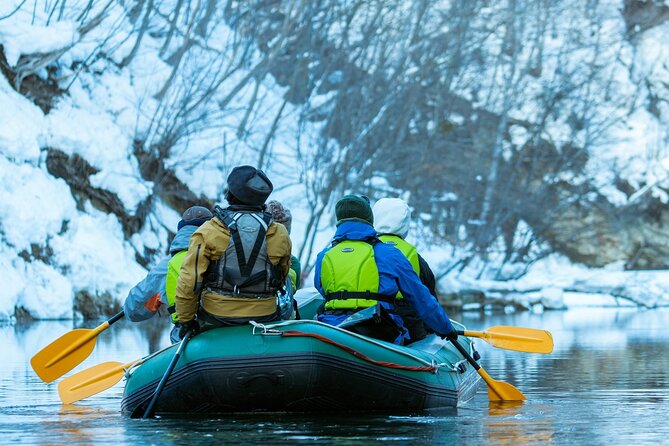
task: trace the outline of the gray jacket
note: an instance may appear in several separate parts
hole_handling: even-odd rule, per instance
[[[187,225],[179,229],[171,243],[170,248],[170,256],[163,258],[160,262],[150,269],[146,277],[130,290],[124,304],[124,310],[125,314],[131,321],[136,322],[146,320],[154,316],[158,310],[157,299],[163,305],[167,306],[167,299],[165,289],[168,263],[172,256],[180,251],[188,249],[189,241],[191,236],[198,228],[198,226]]]

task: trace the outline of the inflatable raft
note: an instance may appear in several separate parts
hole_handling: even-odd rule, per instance
[[[261,411],[280,412],[380,411],[411,412],[455,407],[473,397],[480,381],[479,376],[450,342],[433,335],[406,348],[363,336],[310,319],[303,319],[262,325],[258,324],[215,329],[194,336],[187,345],[154,406],[155,415],[206,414]],[[121,411],[129,417],[141,417],[176,350],[176,344],[148,358],[128,371]],[[321,300],[317,293],[304,293],[299,297],[301,317],[313,315]],[[471,339],[461,336],[458,341],[473,357],[474,349]]]

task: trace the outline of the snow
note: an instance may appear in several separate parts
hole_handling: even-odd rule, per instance
[[[124,239],[120,225],[115,217],[92,209],[88,209],[88,214],[81,215],[72,225],[65,235],[54,240],[53,247],[56,252],[55,258],[59,264],[68,269],[68,276],[77,290],[87,290],[94,294],[109,292],[116,296],[128,290],[144,276],[145,272],[134,260],[134,251]]]
[[[564,304],[570,308],[595,307],[636,307],[636,305],[629,300],[617,298],[609,294],[589,293],[570,292],[568,293],[564,293]]]
[[[8,320],[13,316],[18,298],[23,289],[23,285],[25,282],[25,275],[22,268],[20,271],[14,264],[23,263],[22,259],[9,260],[8,253],[4,248],[0,252],[0,283],[2,283],[2,291],[0,294],[0,320]]]
[[[81,157],[98,171],[88,178],[92,187],[108,190],[119,198],[128,215],[134,215],[139,204],[154,194],[155,184],[143,179],[134,152],[134,139],[145,137],[148,143],[157,142],[175,117],[160,115],[167,103],[179,100],[194,80],[205,83],[238,61],[217,60],[205,51],[206,44],[225,53],[235,34],[223,24],[218,24],[211,42],[197,42],[198,51],[183,61],[185,68],[173,82],[174,89],[160,102],[155,96],[169,78],[172,68],[157,55],[161,45],[147,33],[134,61],[122,69],[118,65],[133,47],[132,29],[121,4],[110,4],[102,25],[81,36],[69,4],[63,20],[47,22],[46,12],[26,6],[0,22],[0,41],[10,66],[14,68],[22,55],[63,51],[58,74],[60,88],[67,89],[47,114],[29,100],[15,91],[4,76],[0,74],[0,179],[0,320],[11,318],[16,307],[22,307],[37,318],[71,318],[75,293],[106,294],[121,302],[129,289],[147,273],[135,258],[150,251],[165,252],[170,231],[174,232],[181,215],[155,196],[143,230],[126,238],[117,216],[94,209],[90,203],[76,203],[66,182],[48,173],[43,155],[48,147]],[[659,91],[669,85],[669,52],[665,43],[669,23],[641,34],[636,48],[605,45],[598,50],[615,62],[600,76],[621,99],[605,111],[621,119],[595,148],[585,172],[598,180],[599,190],[617,205],[634,201],[611,185],[617,175],[667,201],[666,191],[669,181],[669,147],[667,143],[667,123],[642,106],[629,113],[628,106],[645,78]],[[505,271],[508,280],[496,280],[481,273],[480,262],[442,278],[439,287],[446,293],[465,289],[484,289],[537,313],[548,309],[599,306],[669,306],[669,273],[665,271],[625,272],[619,264],[596,270],[574,264],[556,254],[531,265],[525,275],[515,279],[513,267]],[[254,93],[255,82],[250,82],[222,109],[218,105],[240,82],[261,56],[255,53],[256,60],[228,77],[205,114],[176,145],[165,162],[193,192],[220,200],[231,165],[254,162],[284,99],[285,90],[268,75],[258,87],[259,104],[249,115],[243,129],[244,105]],[[321,143],[318,124],[299,128],[297,120],[300,110],[288,103],[282,111],[281,127],[269,145],[265,169],[276,186],[273,196],[293,211],[293,251],[314,255],[328,244],[335,229],[331,211],[323,216],[310,246],[302,247],[302,236],[309,224],[309,207],[319,199],[306,197],[310,184],[319,181],[310,147]],[[546,73],[561,63],[579,79],[589,73],[581,69],[593,49],[565,48],[565,36],[581,25],[570,21],[546,41]],[[480,89],[490,108],[501,107],[504,97],[495,93],[508,74],[501,70],[494,73],[466,73],[453,81]],[[443,270],[465,254],[459,247],[434,245],[415,230],[413,241],[435,270]],[[624,25],[614,1],[600,31],[606,44],[624,32]],[[572,131],[567,123],[556,117],[544,136],[559,144]],[[527,101],[515,104],[511,114],[522,120],[537,115],[542,104]],[[107,50],[106,56],[90,61],[89,69],[78,72],[73,63],[85,60],[101,45]],[[515,146],[522,146],[529,136],[527,128],[515,124],[509,132]],[[544,84],[529,79],[518,86],[540,98]],[[361,15],[356,15],[347,36],[352,41],[361,38]],[[311,110],[326,105],[335,95],[331,91],[312,98]],[[21,0],[6,0],[0,6],[0,18],[20,4]],[[373,176],[362,183],[387,190],[387,180]],[[486,46],[500,46],[502,37],[494,32]],[[440,200],[456,200],[461,191],[446,192]],[[453,112],[448,119],[458,125],[465,117]],[[341,71],[331,72],[328,81],[341,82]],[[413,14],[404,7],[389,18]],[[557,55],[574,50],[571,58],[565,61]],[[344,31],[333,25],[333,37]],[[406,26],[389,31],[405,34]],[[470,87],[461,96],[472,97]],[[168,53],[179,44],[175,38]],[[624,67],[636,67],[632,75]]]
[[[78,41],[77,23],[64,21],[54,22],[48,26],[32,25],[23,20],[20,13],[3,21],[3,25],[0,29],[0,42],[5,48],[5,55],[10,66],[15,66],[21,55],[28,55],[38,53],[42,54],[64,49]]]
[[[0,319],[7,319],[12,315],[15,306],[22,307],[38,318],[71,318],[74,293],[79,290],[85,290],[91,293],[111,292],[118,297],[142,277],[145,272],[134,260],[134,252],[124,240],[120,225],[115,217],[90,209],[85,213],[79,212],[69,189],[63,180],[54,178],[41,168],[26,164],[15,164],[0,156],[0,175],[3,179],[3,188],[0,195],[3,204],[0,208],[0,238],[2,242],[2,275],[0,282],[4,285],[0,295]],[[32,257],[34,247],[49,247],[36,257]],[[50,266],[43,263],[42,256],[49,257]],[[31,258],[28,262],[18,255],[22,254]]]
[[[486,290],[487,295],[493,297],[501,297],[522,307],[535,311],[546,309],[563,309],[577,307],[600,306],[639,306],[650,308],[669,306],[669,271],[623,271],[621,264],[613,264],[603,268],[593,269],[572,263],[558,254],[553,254],[531,266],[525,275],[518,279],[495,280],[480,276],[480,265],[472,266],[448,275],[439,282],[442,293],[454,293],[466,289],[475,289]],[[428,249],[421,253],[433,270],[440,265],[445,257],[443,249]],[[481,308],[478,304],[472,308]]]
[[[4,76],[0,76],[0,124],[2,128],[0,135],[0,152],[4,157],[16,160],[28,160],[33,161],[37,160],[40,154],[41,142],[39,138],[40,130],[44,125],[44,117],[42,112],[38,107],[16,92],[10,85]]]
[[[75,202],[68,187],[63,180],[54,178],[42,169],[28,164],[15,164],[0,156],[0,175],[3,179],[3,189],[1,193],[0,220],[0,229],[5,243],[17,251],[30,250],[30,244],[43,245],[55,234],[60,232],[64,221],[69,220],[76,215]]]
[[[90,177],[91,185],[114,192],[121,200],[132,215],[139,204],[143,200],[152,192],[152,184],[142,180],[136,158],[131,156],[132,146],[132,136],[116,123],[108,113],[97,112],[93,103],[86,104],[86,108],[77,106],[68,100],[61,100],[46,118],[48,129],[47,145],[63,151],[69,155],[78,154],[100,171]]]
[[[32,316],[38,319],[72,319],[72,284],[68,278],[41,262],[36,262],[26,263],[23,272],[26,277],[31,277],[19,294],[16,305],[29,310]]]

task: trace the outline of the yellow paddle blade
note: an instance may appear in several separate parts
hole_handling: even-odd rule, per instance
[[[65,404],[70,404],[98,393],[110,388],[120,381],[124,375],[126,370],[133,365],[136,361],[125,364],[118,362],[108,362],[102,363],[77,373],[62,380],[58,386],[58,390],[61,401]]]
[[[489,328],[482,332],[464,330],[464,335],[483,339],[494,347],[516,351],[547,354],[552,352],[553,348],[553,340],[550,331],[536,329],[510,326],[497,326]]]
[[[483,368],[479,368],[477,371],[484,380],[488,386],[488,393],[489,401],[522,401],[527,399],[519,390],[512,385],[508,383],[492,379]]]
[[[93,350],[96,342],[97,329],[75,329],[63,335],[45,347],[32,357],[31,361],[31,365],[36,374],[44,381],[48,383],[53,381],[71,370],[89,356]]]

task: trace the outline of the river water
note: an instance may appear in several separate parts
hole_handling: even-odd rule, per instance
[[[437,414],[296,415],[272,414],[233,416],[211,419],[187,419],[133,420],[122,417],[120,411],[123,381],[112,388],[72,405],[60,405],[56,383],[45,384],[33,373],[29,359],[46,344],[75,327],[71,321],[50,321],[0,326],[3,345],[0,366],[0,444],[47,444],[267,444],[457,444],[589,444],[669,444],[669,310],[640,310],[628,308],[582,308],[563,312],[500,314],[465,313],[455,316],[471,330],[482,330],[495,324],[547,329],[553,333],[556,348],[550,356],[498,350],[479,340],[477,345],[482,357],[481,364],[492,378],[512,384],[529,398],[520,406],[489,404],[484,384],[476,396],[462,407]],[[168,345],[168,327],[153,323],[133,324],[122,320],[100,335],[93,354],[74,370],[78,371],[105,361],[129,362]]]

